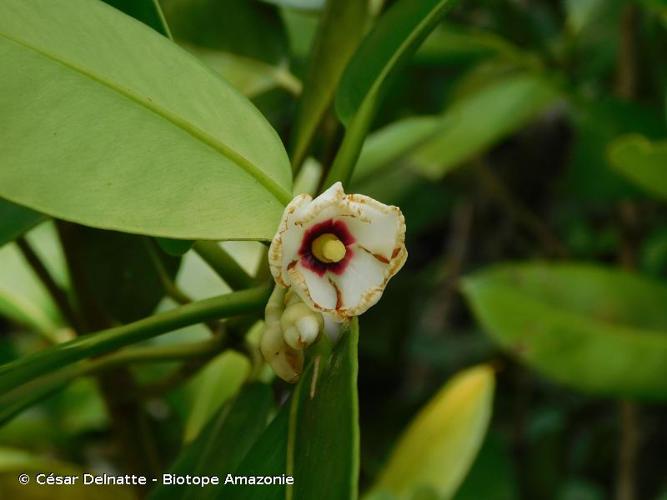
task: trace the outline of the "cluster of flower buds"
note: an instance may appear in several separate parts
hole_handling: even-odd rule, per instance
[[[405,245],[405,220],[399,208],[383,204],[367,196],[355,194],[345,195],[341,183],[336,183],[315,199],[304,194],[295,197],[285,209],[278,231],[273,240],[269,252],[269,263],[276,287],[266,307],[266,328],[261,344],[262,353],[277,375],[289,382],[296,382],[303,369],[303,350],[314,342],[323,330],[334,337],[340,329],[340,325],[363,313],[379,300],[389,280],[403,265],[407,257]]]

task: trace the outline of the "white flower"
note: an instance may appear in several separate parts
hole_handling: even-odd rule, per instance
[[[285,209],[281,223],[269,249],[269,261],[272,274],[279,285],[293,290],[311,309],[332,315],[338,322],[361,314],[377,302],[389,280],[403,265],[407,257],[405,245],[405,220],[399,208],[383,204],[369,197],[356,194],[346,195],[339,181],[316,198],[303,194],[295,197]]]

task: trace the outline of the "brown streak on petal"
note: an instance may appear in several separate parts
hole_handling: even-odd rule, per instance
[[[359,248],[360,248],[373,257],[384,264],[389,264],[390,260],[380,254],[372,252],[363,246],[358,244]]]
[[[298,263],[298,260],[293,260],[288,264],[287,269],[290,270],[294,268]]]
[[[335,291],[336,295],[336,304],[335,309],[338,310],[342,307],[342,294],[336,283],[330,278],[328,278],[330,284],[331,284]]]
[[[392,253],[391,258],[392,259],[396,258],[402,250],[402,247],[398,247],[394,249]]]

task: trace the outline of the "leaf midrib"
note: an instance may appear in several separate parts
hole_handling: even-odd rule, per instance
[[[93,81],[134,102],[187,133],[195,139],[205,144],[221,154],[239,166],[266,188],[281,204],[285,205],[291,201],[292,197],[288,191],[284,189],[276,182],[241,154],[181,117],[161,107],[144,100],[138,95],[128,89],[124,89],[86,69],[60,58],[53,54],[24,41],[13,37],[5,33],[0,32],[0,36],[8,41],[32,51],[43,57],[63,66]]]

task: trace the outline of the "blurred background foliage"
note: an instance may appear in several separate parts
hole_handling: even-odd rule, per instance
[[[667,164],[665,91],[667,87],[667,4],[660,0],[477,0],[458,2],[393,80],[371,127],[349,189],[401,207],[408,223],[409,262],[387,289],[381,302],[360,319],[359,382],[362,490],[375,486],[403,429],[448,378],[473,364],[489,363],[497,374],[490,428],[454,499],[657,500],[667,499],[667,411],[662,403],[667,397]],[[330,165],[344,133],[330,104],[303,111],[300,97],[314,81],[320,95],[333,94],[346,62],[373,21],[395,2],[371,1],[367,20],[358,25],[336,24],[327,44],[314,42],[325,3],[313,0],[160,0],[164,16],[148,23],[194,54],[254,102],[304,165],[296,185],[311,186],[323,166]],[[196,251],[183,248],[169,255],[144,238],[79,227],[57,228],[38,213],[16,215],[0,204],[0,224],[33,229],[15,244],[10,230],[0,250],[0,361],[7,361],[72,336],[61,313],[28,264],[32,248],[63,290],[74,282],[107,308],[93,329],[134,320],[175,305],[164,293],[164,275],[174,277],[178,286],[195,300],[230,291]],[[15,471],[79,467],[101,471],[116,471],[123,459],[112,436],[115,414],[103,401],[104,386],[81,377],[56,394],[18,414],[0,428],[0,493],[16,499]],[[177,364],[138,364],[129,370],[148,389],[141,400],[156,442],[148,456],[138,458],[156,472],[170,466],[183,443],[191,443],[223,403],[236,393],[252,366],[240,353],[230,351],[195,361],[170,378]],[[263,270],[261,243],[230,241],[222,245],[251,276]],[[196,325],[153,339],[157,345],[207,338],[206,327]],[[76,257],[78,274],[69,273],[61,245],[73,240],[86,252]],[[133,2],[109,0],[110,4],[138,17]],[[276,394],[283,395],[286,387],[275,383]],[[428,491],[417,498],[438,498]]]

